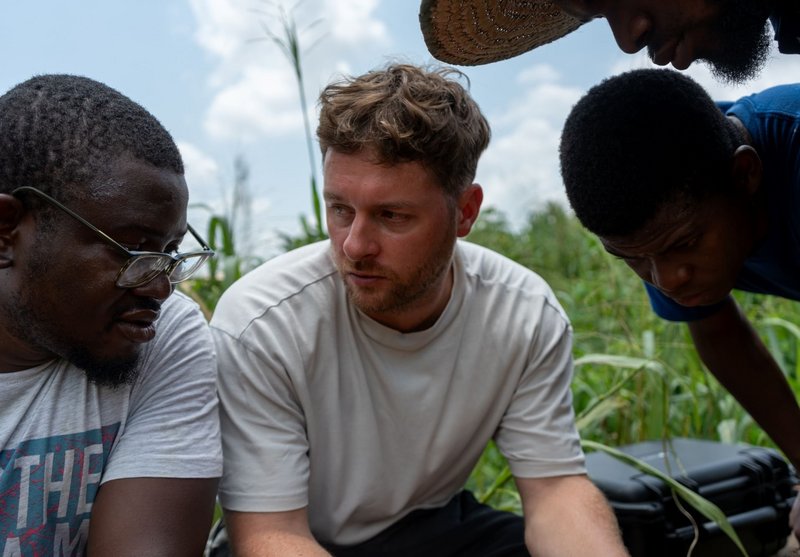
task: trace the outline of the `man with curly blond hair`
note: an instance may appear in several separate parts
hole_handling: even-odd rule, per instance
[[[240,280],[221,299],[211,325],[219,353],[225,473],[219,493],[236,556],[432,556],[625,555],[613,516],[600,493],[587,478],[570,395],[572,337],[570,323],[547,284],[536,274],[487,249],[458,240],[469,233],[479,213],[484,193],[474,179],[479,158],[490,140],[489,125],[453,69],[394,65],[330,85],[322,93],[318,136],[324,160],[324,199],[330,240],[307,246],[273,259]],[[522,499],[524,517],[480,504],[463,486],[489,441],[493,440],[508,460]]]

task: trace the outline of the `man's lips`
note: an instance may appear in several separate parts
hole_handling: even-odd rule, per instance
[[[124,337],[133,342],[138,343],[143,343],[151,341],[155,337],[156,331],[155,323],[159,316],[160,309],[133,308],[125,311],[118,315],[114,321],[114,326]]]
[[[650,59],[656,64],[660,66],[664,66],[670,63],[674,55],[676,43],[671,41],[672,42],[660,45],[657,49],[652,47],[649,51]]]
[[[690,47],[685,37],[678,37],[649,50],[650,56],[653,62],[658,65],[663,66],[671,63],[676,70],[684,70],[688,68],[694,60]]]
[[[705,297],[704,293],[700,292],[700,293],[689,294],[687,295],[683,294],[680,296],[671,296],[677,303],[683,306],[687,307],[691,307],[699,305],[703,305],[702,303]]]
[[[345,275],[348,279],[350,283],[356,286],[370,286],[386,278],[384,275],[372,270],[360,270],[350,269],[345,271]]]

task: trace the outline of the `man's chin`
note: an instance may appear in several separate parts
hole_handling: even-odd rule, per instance
[[[714,305],[724,300],[727,296],[729,291],[722,294],[716,293],[703,292],[679,298],[670,296],[673,301],[684,307],[698,307]]]
[[[742,84],[757,77],[766,64],[771,51],[772,35],[769,27],[764,18],[753,16],[753,20],[748,22],[742,27],[733,23],[726,29],[719,31],[722,36],[729,37],[721,46],[717,54],[702,58],[708,64],[714,78],[721,82],[733,85]],[[764,22],[759,28],[759,20]]]
[[[758,77],[766,62],[766,56],[764,59],[753,62],[747,65],[734,65],[717,62],[713,60],[703,60],[708,66],[714,79],[721,83],[732,86],[741,85]]]
[[[75,355],[70,360],[77,367],[83,370],[90,382],[96,385],[104,387],[117,388],[132,384],[137,377],[140,370],[140,362],[139,353],[130,356],[101,360],[86,354]]]

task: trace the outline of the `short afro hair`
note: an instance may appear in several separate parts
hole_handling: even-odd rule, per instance
[[[733,154],[744,139],[710,97],[697,83],[676,71],[659,69],[641,69],[609,78],[594,87],[574,106],[565,123],[560,144],[560,165],[568,199],[578,218],[587,229],[600,236],[620,236],[634,233],[647,223],[665,203],[702,198],[712,193],[725,191],[730,185],[728,177]]]
[[[170,135],[157,119],[141,106],[110,87],[88,78],[70,75],[39,75],[19,84],[0,97],[0,193],[9,193],[19,186],[33,186],[51,194],[59,191],[61,200],[77,195],[77,188],[89,189],[97,177],[114,161],[124,156],[138,159],[181,175],[185,170],[178,148]]]

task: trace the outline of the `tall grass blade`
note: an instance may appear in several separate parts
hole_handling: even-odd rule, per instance
[[[726,515],[714,504],[658,469],[634,457],[607,445],[589,440],[582,440],[582,446],[586,449],[601,451],[645,473],[653,476],[664,482],[680,497],[704,516],[718,525],[723,532],[732,540],[743,556],[750,557],[740,539],[728,521]]]

